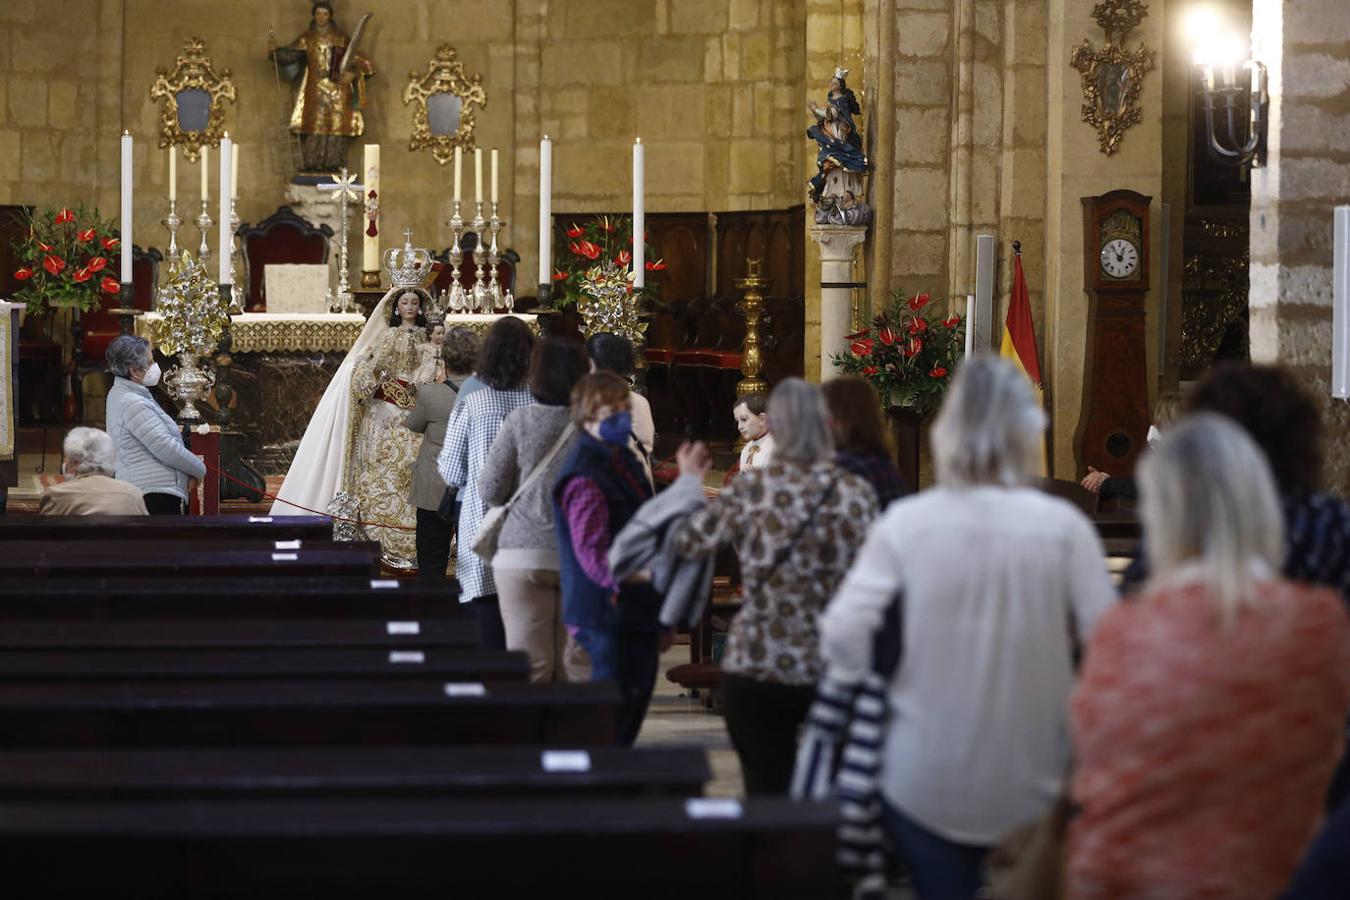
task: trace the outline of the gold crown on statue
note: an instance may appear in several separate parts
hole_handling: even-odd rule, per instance
[[[431,252],[422,248],[415,248],[411,241],[411,231],[406,231],[404,247],[387,250],[384,255],[384,264],[391,286],[395,288],[421,288],[433,275],[433,258]]]

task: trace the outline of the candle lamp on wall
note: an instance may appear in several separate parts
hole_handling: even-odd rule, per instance
[[[1253,56],[1249,43],[1244,41],[1209,7],[1199,7],[1187,19],[1187,32],[1194,46],[1194,62],[1199,71],[1207,144],[1212,158],[1226,166],[1262,168],[1266,161],[1269,103],[1267,67]],[[1221,106],[1225,126],[1222,135],[1214,122]],[[1245,119],[1245,128],[1237,123]]]

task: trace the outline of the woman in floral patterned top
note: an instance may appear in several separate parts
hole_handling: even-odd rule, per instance
[[[873,491],[864,480],[835,466],[824,400],[818,388],[794,377],[779,384],[769,399],[768,414],[776,440],[774,460],[766,467],[744,472],[713,501],[685,522],[675,536],[676,551],[686,556],[711,555],[721,544],[732,543],[739,558],[743,582],[743,606],[731,626],[722,660],[727,728],[741,762],[747,794],[787,793],[795,755],[797,731],[810,706],[821,670],[817,619],[848,570],[877,512]],[[677,455],[682,478],[702,479],[711,464],[707,449],[703,444],[684,445]]]

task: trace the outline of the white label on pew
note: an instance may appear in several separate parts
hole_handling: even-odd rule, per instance
[[[386,579],[384,580],[374,579],[370,581],[370,587],[375,590],[384,589],[396,589],[400,586],[397,579]]]
[[[250,516],[248,519],[248,523],[269,523],[273,522],[273,518],[269,516],[261,517]]]
[[[588,751],[572,751],[544,750],[542,754],[542,769],[547,772],[589,772],[591,768],[591,761]]]
[[[389,663],[394,664],[402,663],[411,664],[420,664],[425,663],[425,655],[423,651],[391,651],[389,654]]]
[[[389,621],[387,624],[387,634],[392,635],[416,635],[420,634],[420,624],[415,621]]]
[[[274,549],[279,550],[297,550],[301,549],[302,544],[301,540],[297,539],[296,540],[286,541],[274,541]]]
[[[743,812],[741,802],[734,798],[691,798],[686,800],[685,808],[687,817],[691,819],[739,819]]]
[[[485,686],[481,683],[444,683],[444,691],[447,697],[480,697],[486,695],[486,691]]]
[[[298,560],[298,553],[272,553],[272,561],[294,561]]]

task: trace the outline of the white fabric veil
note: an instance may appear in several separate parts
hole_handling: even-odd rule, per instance
[[[392,298],[408,288],[391,288],[375,307],[361,333],[327,387],[307,427],[284,481],[270,510],[271,515],[306,515],[313,510],[325,515],[340,486],[352,424],[350,388],[355,365],[390,328],[388,308]]]

